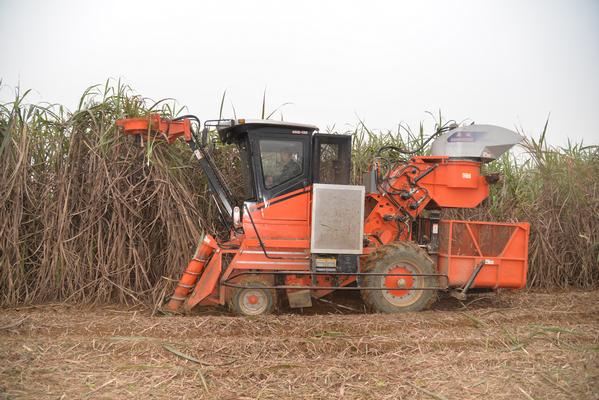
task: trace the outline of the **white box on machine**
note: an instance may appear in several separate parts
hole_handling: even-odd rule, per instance
[[[313,188],[311,232],[311,253],[330,254],[362,254],[363,248],[363,235],[365,190],[364,186],[328,184],[320,184],[314,183]]]

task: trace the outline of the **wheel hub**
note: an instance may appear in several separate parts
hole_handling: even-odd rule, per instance
[[[421,277],[416,277],[409,275],[401,275],[397,276],[384,276],[382,284],[388,290],[383,290],[383,296],[391,303],[397,306],[405,306],[417,301],[421,294],[419,290],[410,290],[410,288],[422,286]],[[389,274],[414,274],[419,273],[417,269],[411,265],[407,264],[402,264],[400,265],[390,266],[386,273]]]
[[[413,283],[414,279],[412,276],[385,276],[384,286],[392,290],[387,290],[387,292],[393,296],[398,297],[402,297],[408,294],[410,291],[405,289],[413,287]],[[387,271],[388,274],[412,274],[413,272],[403,266],[396,266]]]
[[[248,296],[248,303],[254,305],[258,304],[259,300],[259,298],[254,294],[252,294]]]

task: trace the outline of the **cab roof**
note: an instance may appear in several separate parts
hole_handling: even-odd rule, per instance
[[[235,120],[230,120],[230,124],[220,124],[217,128],[220,138],[223,143],[231,143],[235,141],[235,139],[247,133],[248,131],[263,128],[274,128],[291,129],[292,131],[308,131],[305,133],[313,133],[314,131],[318,131],[318,127],[314,125],[308,124],[269,120],[253,119],[239,119]]]

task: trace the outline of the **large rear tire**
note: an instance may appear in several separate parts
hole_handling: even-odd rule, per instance
[[[383,313],[394,313],[419,311],[430,307],[437,299],[436,290],[410,290],[411,287],[438,287],[438,279],[434,276],[421,277],[403,276],[365,276],[363,280],[362,286],[389,288],[384,290],[362,290],[361,294],[364,302],[370,310]],[[397,242],[383,246],[369,256],[363,269],[364,272],[378,273],[435,274],[434,263],[427,253],[415,244],[410,242]]]

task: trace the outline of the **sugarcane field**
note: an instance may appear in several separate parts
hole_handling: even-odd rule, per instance
[[[0,73],[0,399],[599,399],[599,134],[594,124],[599,98],[599,5],[586,0],[568,3],[459,1],[345,3],[339,0],[323,3],[241,2],[195,3],[178,0],[167,6],[157,0],[93,3],[59,0],[52,4],[7,0],[0,7],[0,53],[5,54]]]

